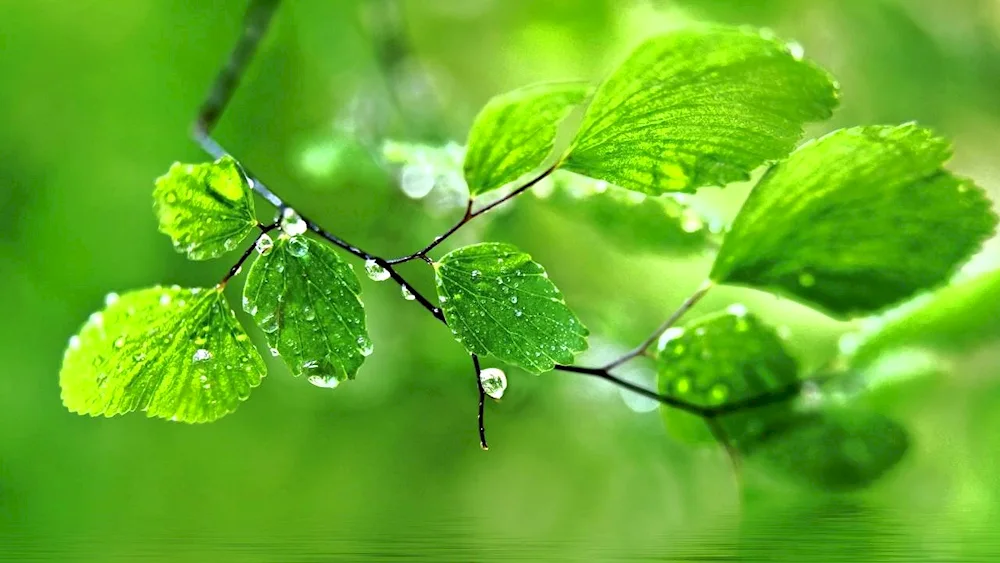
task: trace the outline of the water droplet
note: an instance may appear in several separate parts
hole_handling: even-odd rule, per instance
[[[259,237],[255,243],[255,247],[257,251],[260,255],[266,255],[273,249],[274,243],[273,239],[268,234],[264,233]]]
[[[472,278],[478,278],[481,274],[481,272],[477,269],[473,269],[470,274]]]
[[[172,300],[170,294],[165,293],[160,296],[159,302],[161,306],[166,306],[170,304]]]
[[[725,401],[725,400],[728,395],[728,390],[727,386],[721,383],[716,383],[718,384],[713,385],[710,391],[710,396],[713,401],[717,403],[721,403]]]
[[[194,352],[192,359],[193,363],[202,362],[212,359],[212,353],[206,349],[200,348]]]
[[[523,313],[522,311],[518,309],[519,310],[515,310],[515,315],[516,317],[520,317],[524,314]]]
[[[115,340],[113,344],[115,348],[119,349],[125,346],[125,339],[124,337],[120,337]]]
[[[446,296],[440,295],[439,295],[438,299],[441,304],[446,303],[448,299]]]
[[[513,296],[509,299],[512,304],[516,304],[518,302],[518,298],[517,296]]]
[[[258,325],[264,332],[268,333],[272,333],[278,330],[279,326],[278,320],[275,314],[271,313],[264,316],[258,321]]]
[[[406,165],[401,172],[400,185],[403,192],[409,197],[413,199],[420,199],[428,195],[435,185],[435,176],[433,168],[429,165],[425,164]]]
[[[316,360],[310,360],[302,363],[302,368],[305,369],[315,369],[319,367],[319,362]]]
[[[73,335],[69,340],[69,348],[75,350],[80,348],[81,341],[79,336]]]
[[[339,385],[340,381],[334,377],[330,376],[317,376],[316,375],[308,377],[308,382],[317,387],[332,389],[335,388]]]
[[[304,237],[298,236],[294,236],[288,240],[288,250],[291,255],[300,258],[304,256],[308,253],[308,241]]]
[[[270,347],[269,350],[272,356],[276,357],[280,355],[280,353],[278,349],[274,347]]]
[[[110,292],[105,297],[105,306],[109,307],[115,304],[120,298],[118,294],[114,292]]]
[[[133,361],[137,363],[141,363],[145,361],[146,357],[144,353],[138,353],[133,356]]]
[[[661,350],[665,349],[670,342],[683,336],[685,332],[684,328],[680,327],[671,327],[665,331],[660,337],[658,341],[658,349]]]
[[[676,381],[675,386],[676,392],[683,394],[688,392],[691,387],[691,383],[689,379],[684,376]]]
[[[801,286],[806,288],[814,286],[816,282],[815,278],[812,274],[804,272],[799,275],[798,281]]]
[[[505,373],[501,369],[495,368],[488,368],[481,370],[479,375],[481,384],[485,393],[493,399],[500,399],[503,395],[507,387],[507,379]]]
[[[681,219],[681,227],[684,232],[689,233],[696,233],[704,227],[704,222],[698,214],[691,209],[686,209],[682,212]]]
[[[356,342],[359,347],[360,353],[364,356],[370,356],[373,352],[373,344],[367,337],[363,336],[359,336]]]
[[[414,295],[405,285],[401,285],[401,294],[404,299],[408,301],[411,301],[415,299]]]
[[[786,44],[786,48],[791,56],[796,60],[801,60],[804,56],[804,50],[803,46],[799,43],[795,41],[791,41]]]
[[[748,311],[746,307],[742,304],[733,304],[727,307],[726,311],[731,315],[739,317],[743,317],[747,315]]]
[[[303,318],[307,321],[311,321],[316,318],[316,314],[314,310],[309,306],[304,307],[302,312],[303,314]]]
[[[384,281],[390,277],[390,273],[373,259],[370,259],[365,262],[365,269],[369,278],[374,281]]]
[[[304,234],[308,229],[308,225],[294,209],[285,207],[282,213],[282,217],[280,223],[280,228],[287,236],[292,237],[298,236]]]
[[[103,327],[103,316],[100,312],[96,312],[91,314],[88,321],[89,323],[94,325],[97,327]]]

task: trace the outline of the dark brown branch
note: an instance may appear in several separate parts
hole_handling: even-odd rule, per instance
[[[480,444],[483,450],[488,450],[489,448],[486,438],[484,419],[485,401],[486,394],[483,385],[481,375],[481,367],[478,356],[475,354],[471,355],[475,371],[476,380],[478,391],[478,428]]]

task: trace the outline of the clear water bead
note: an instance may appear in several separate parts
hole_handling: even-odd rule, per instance
[[[112,292],[106,295],[105,300],[105,306],[109,307],[115,304],[119,299],[119,294]]]
[[[308,252],[308,246],[309,244],[307,239],[301,236],[294,236],[288,240],[288,250],[291,255],[300,258],[305,256]]]
[[[415,299],[414,295],[405,285],[401,285],[401,294],[404,299],[408,301],[411,301]]]
[[[308,229],[308,225],[294,209],[290,208],[285,208],[282,212],[282,217],[280,223],[280,228],[287,236],[292,237],[304,234]]]
[[[256,241],[255,245],[257,252],[261,255],[267,255],[272,249],[274,245],[274,241],[268,234],[264,233]]]
[[[390,277],[390,273],[373,259],[370,259],[365,262],[365,269],[368,277],[374,281],[384,281]]]
[[[479,378],[484,392],[493,399],[501,399],[507,387],[507,379],[505,373],[501,369],[495,368],[487,368],[480,371]]]
[[[200,348],[193,353],[192,361],[196,363],[199,362],[203,362],[212,359],[212,354],[208,349]]]
[[[310,376],[307,381],[316,387],[332,389],[337,387],[339,385],[340,381],[334,377],[328,376]]]
[[[373,344],[366,336],[359,336],[356,341],[359,348],[361,354],[366,357],[372,355],[374,348]]]

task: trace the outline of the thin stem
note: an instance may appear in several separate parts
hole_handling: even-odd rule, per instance
[[[238,260],[230,269],[220,282],[218,286],[225,287],[232,278],[239,274],[242,267],[256,248],[259,241],[264,235],[278,227],[278,223],[267,225],[259,225],[260,232],[249,247],[245,250]]]
[[[478,427],[480,446],[484,451],[489,449],[486,437],[484,420],[485,390],[482,383],[481,372],[481,368],[478,356],[473,353],[471,356],[475,370],[476,381],[478,390]]]
[[[608,381],[618,386],[666,405],[703,417],[708,415],[709,409],[671,396],[658,393],[611,374],[606,368],[592,368],[576,366],[556,365],[554,369],[560,371],[589,375]]]
[[[656,342],[662,334],[672,327],[692,308],[701,300],[715,284],[709,280],[701,285],[697,290],[682,303],[680,307],[649,336],[635,348],[605,366],[605,370],[611,370],[637,357],[645,354],[652,344]]]
[[[529,189],[548,176],[557,169],[561,162],[559,161],[544,170],[523,185],[515,189],[500,199],[476,211],[472,211],[473,199],[469,200],[463,217],[455,224],[442,234],[437,236],[430,243],[420,250],[407,256],[388,260],[388,264],[395,264],[404,263],[419,258],[426,258],[428,253],[449,238],[456,232],[474,219],[490,211],[503,204]]]
[[[728,456],[732,464],[735,475],[739,476],[741,468],[741,457],[739,451],[732,442],[728,434],[715,415],[705,417],[705,421],[714,438],[722,445]]]

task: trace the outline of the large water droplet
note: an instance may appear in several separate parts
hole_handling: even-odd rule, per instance
[[[401,294],[404,299],[408,301],[411,301],[415,299],[415,295],[403,284],[401,287]]]
[[[69,340],[69,348],[73,350],[79,349],[81,345],[81,341],[79,336],[73,335]]]
[[[368,277],[374,281],[384,281],[390,277],[390,273],[373,259],[370,259],[365,262],[365,269]]]
[[[316,318],[316,314],[314,309],[309,306],[304,307],[302,312],[303,314],[303,318],[307,321],[311,321]]]
[[[373,344],[367,337],[363,336],[359,336],[357,340],[357,344],[359,348],[360,352],[363,356],[370,356],[373,352]]]
[[[481,370],[479,375],[481,384],[485,393],[493,399],[500,399],[503,395],[507,387],[507,379],[505,373],[501,369],[495,368],[488,368]]]
[[[661,350],[665,349],[670,342],[684,335],[685,331],[683,327],[672,327],[663,332],[658,341],[658,349]]]
[[[801,60],[804,56],[804,47],[800,43],[793,41],[786,43],[786,48],[791,56],[796,60]]]
[[[294,209],[290,208],[285,208],[282,212],[282,217],[280,223],[280,228],[287,236],[292,237],[304,234],[308,229],[308,225]]]
[[[105,297],[105,306],[109,307],[115,304],[120,298],[118,294],[114,292],[110,292]]]
[[[272,313],[265,315],[257,321],[259,326],[264,332],[272,333],[278,330],[279,326],[278,320],[276,315]]]
[[[193,353],[192,361],[196,363],[200,362],[204,362],[209,360],[213,357],[211,352],[208,349],[200,348]]]
[[[308,253],[308,241],[304,237],[298,236],[294,236],[288,240],[288,250],[291,255],[301,258]]]
[[[340,382],[336,377],[328,376],[317,376],[315,375],[308,378],[308,382],[315,386],[323,388],[330,388],[328,389],[336,388]]]
[[[433,168],[429,165],[425,164],[417,164],[415,165],[408,165],[404,167],[401,173],[400,184],[402,191],[409,197],[415,199],[420,199],[428,195],[435,185],[435,176]]]
[[[273,248],[274,244],[273,240],[268,234],[264,233],[257,240],[255,244],[255,248],[260,255],[267,255]]]

